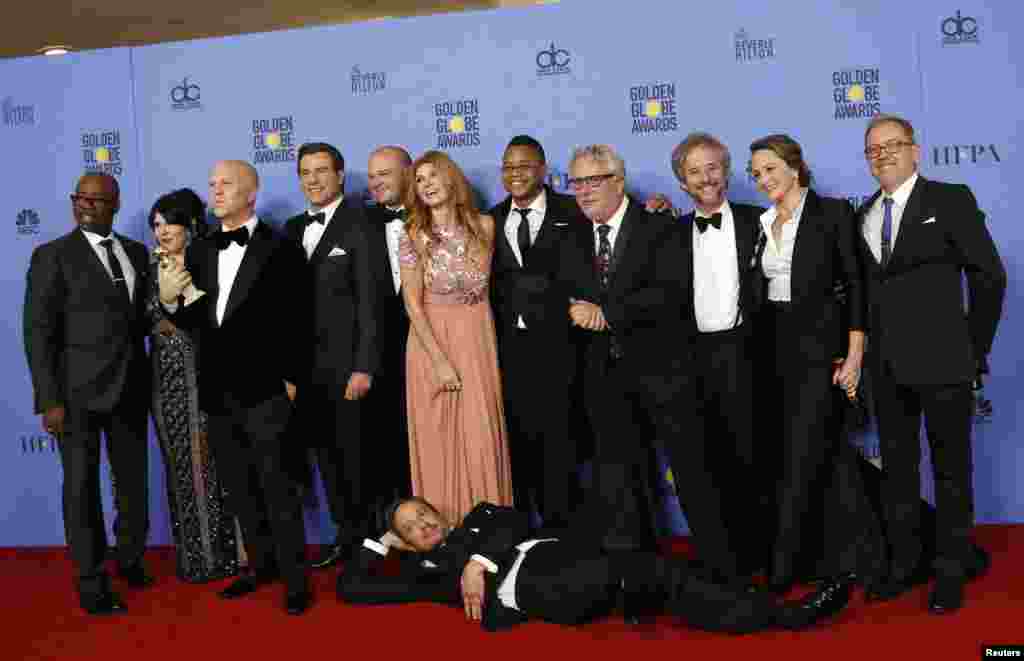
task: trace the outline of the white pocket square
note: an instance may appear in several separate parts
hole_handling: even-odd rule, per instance
[[[922,222],[922,224],[928,224],[936,222],[936,217],[930,217]]]
[[[341,256],[348,255],[346,251],[338,246],[334,246],[327,256],[330,257]]]

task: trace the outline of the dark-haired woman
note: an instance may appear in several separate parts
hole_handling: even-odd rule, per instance
[[[152,324],[151,347],[154,380],[152,409],[166,470],[169,509],[176,552],[177,576],[187,582],[205,582],[237,574],[239,559],[235,519],[224,508],[225,497],[207,442],[205,416],[199,409],[197,386],[196,339],[167,320],[159,301],[156,269],[168,266],[173,261],[183,264],[187,245],[205,233],[205,205],[192,189],[181,189],[160,197],[150,211],[149,222],[157,245],[154,251],[152,287],[147,305]]]
[[[765,367],[770,385],[761,396],[763,427],[778,435],[770,440],[779,457],[776,530],[769,579],[771,588],[784,593],[798,579],[825,578],[825,589],[817,593],[838,609],[848,601],[851,575],[868,582],[875,579],[883,563],[879,528],[860,479],[855,451],[839,433],[844,397],[854,398],[859,385],[865,340],[865,297],[852,208],[847,201],[818,195],[810,186],[811,176],[799,144],[787,135],[771,135],[751,143],[750,175],[773,206],[761,216],[762,232],[755,264],[763,278],[762,288]]]

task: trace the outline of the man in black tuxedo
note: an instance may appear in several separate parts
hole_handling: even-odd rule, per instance
[[[286,469],[294,461],[285,438],[297,385],[305,378],[303,366],[308,363],[308,309],[303,252],[254,215],[259,182],[257,172],[250,164],[240,161],[221,161],[214,166],[209,179],[209,205],[221,222],[220,230],[203,241],[193,242],[186,254],[186,270],[160,268],[160,297],[175,324],[199,334],[200,405],[208,414],[208,432],[215,459],[228,490],[229,502],[239,519],[252,573],[236,580],[219,594],[226,599],[241,597],[280,577],[286,588],[285,611],[296,616],[304,612],[312,602],[304,571],[305,536],[298,485]],[[196,300],[185,302],[180,295],[189,282],[206,294]]]
[[[571,388],[576,369],[576,336],[566,318],[566,300],[553,281],[558,270],[562,242],[568,237],[589,237],[589,226],[572,197],[559,194],[544,185],[547,172],[544,150],[534,138],[523,135],[512,138],[503,154],[502,181],[509,196],[488,212],[498,222],[492,270],[494,308],[496,312],[515,505],[524,512],[538,511],[546,526],[555,527],[567,523],[576,505],[573,501],[577,453],[570,425]],[[536,368],[544,365],[543,374]]]
[[[931,452],[936,499],[935,554],[936,581],[928,603],[932,613],[949,613],[962,605],[965,580],[978,572],[977,562],[985,555],[974,552],[970,537],[973,515],[971,446],[972,402],[971,383],[985,363],[1000,319],[1007,274],[972,193],[966,186],[930,181],[918,174],[920,152],[911,123],[900,117],[885,115],[873,118],[865,132],[865,153],[869,167],[881,188],[858,212],[862,252],[868,275],[869,325],[868,364],[872,373],[883,466],[882,503],[891,552],[889,580],[868,597],[883,599],[895,597],[910,588],[922,547],[919,531],[920,520],[919,431],[923,413]],[[966,276],[968,305],[964,312],[963,280]]]
[[[725,144],[709,133],[697,132],[689,134],[672,152],[671,163],[681,189],[693,199],[695,209],[683,217],[683,247],[693,280],[693,303],[697,328],[694,370],[697,399],[697,417],[688,442],[702,442],[709,469],[724,498],[726,524],[734,551],[741,553],[742,574],[766,567],[772,531],[763,525],[768,509],[770,482],[762,474],[765,465],[756,466],[754,434],[754,321],[756,317],[755,274],[752,264],[760,228],[761,207],[730,202],[726,197],[731,171],[731,156]]]
[[[302,248],[308,261],[301,287],[311,296],[311,343],[301,347],[308,370],[300,379],[297,406],[302,433],[316,445],[317,461],[338,536],[313,566],[327,568],[348,552],[372,527],[373,490],[377,488],[365,450],[363,401],[371,389],[377,364],[377,274],[383,257],[371,239],[372,232],[360,202],[344,203],[344,161],[338,149],[326,143],[302,144],[298,153],[298,171],[301,188],[311,208],[287,221],[285,233],[295,246]]]
[[[399,500],[388,515],[388,531],[378,540],[367,539],[351,566],[338,579],[339,598],[358,605],[393,604],[427,601],[463,606],[467,619],[479,622],[487,631],[496,631],[534,618],[565,625],[582,624],[610,613],[619,601],[629,622],[638,614],[650,615],[660,611],[680,617],[692,626],[713,631],[744,633],[775,627],[802,629],[835,612],[822,609],[812,597],[798,603],[778,604],[766,593],[748,593],[704,581],[685,561],[659,557],[651,552],[614,556],[601,553],[592,538],[564,529],[549,537],[543,530],[531,537],[528,513],[487,503],[478,504],[454,529],[430,503],[417,497]],[[402,552],[398,574],[378,571],[377,566],[392,549]]]
[[[107,174],[85,174],[71,197],[76,230],[34,249],[27,275],[24,309],[24,343],[33,384],[35,412],[42,414],[43,429],[57,438],[63,469],[63,512],[66,536],[78,574],[76,583],[81,606],[90,614],[109,614],[126,609],[118,595],[111,591],[103,565],[107,546],[100,490],[100,432],[105,433],[107,452],[115,483],[117,556],[120,574],[132,586],[145,587],[153,583],[142,565],[148,528],[147,418],[150,386],[144,340],[148,330],[145,308],[148,286],[148,256],[143,245],[111,231],[120,205],[117,179]]]
[[[622,159],[606,144],[577,149],[570,164],[570,183],[580,207],[593,229],[576,242],[565,242],[558,279],[573,323],[592,334],[586,353],[585,401],[595,438],[594,481],[590,496],[592,522],[603,531],[603,548],[615,551],[651,547],[654,535],[645,506],[644,487],[649,448],[645,438],[637,438],[637,415],[648,421],[667,452],[680,502],[693,534],[698,555],[716,579],[730,583],[738,578],[737,562],[726,533],[720,496],[707,470],[703,444],[691,440],[694,417],[693,355],[696,326],[694,317],[692,275],[686,263],[682,226],[669,216],[648,214],[642,205],[625,195],[625,168]]]
[[[405,361],[410,322],[402,297],[399,261],[399,243],[404,230],[405,210],[402,198],[408,168],[413,161],[405,149],[397,146],[382,146],[371,152],[368,162],[368,188],[375,204],[367,207],[366,212],[373,231],[370,238],[371,248],[381,255],[377,277],[377,344],[380,360],[369,402],[372,423],[368,426],[374,430],[374,462],[376,467],[388,469],[375,471],[377,504],[381,511],[397,497],[411,494],[411,483],[406,398]]]

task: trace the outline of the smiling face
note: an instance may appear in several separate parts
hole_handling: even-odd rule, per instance
[[[325,207],[333,202],[341,195],[345,172],[336,170],[336,166],[331,155],[326,152],[316,152],[302,157],[298,166],[301,189],[311,207],[318,209]]]
[[[750,172],[757,185],[758,190],[765,194],[772,203],[777,205],[784,199],[787,194],[795,188],[799,188],[799,177],[797,172],[789,166],[772,149],[759,149],[752,154],[750,164]]]
[[[368,164],[368,187],[372,196],[378,205],[393,207],[400,205],[403,188],[405,170],[408,166],[407,156],[394,149],[381,149],[370,156]]]
[[[452,186],[446,172],[432,163],[424,162],[416,170],[414,176],[416,194],[423,204],[429,208],[436,208],[449,203],[452,199]]]
[[[867,135],[865,141],[866,150],[881,150],[877,157],[867,156],[871,173],[886,192],[892,193],[917,171],[920,160],[920,146],[913,144],[911,139],[900,125],[894,122],[883,122],[871,130]]]
[[[507,148],[503,157],[502,166],[502,181],[505,189],[519,207],[526,208],[540,194],[547,172],[546,167],[540,154],[534,148],[523,145],[514,145]]]
[[[393,518],[394,531],[400,538],[419,552],[426,552],[436,547],[447,537],[449,530],[449,525],[442,515],[432,508],[422,503],[414,501],[408,501],[398,507]]]
[[[680,186],[683,191],[689,194],[699,208],[709,214],[718,210],[724,202],[727,188],[727,178],[724,161],[724,154],[718,149],[705,145],[698,145],[689,152],[682,164]]]
[[[77,185],[73,205],[73,215],[76,223],[104,235],[108,234],[113,223],[114,214],[119,210],[119,201],[117,192],[111,179],[105,176],[95,175],[86,175],[81,178]]]
[[[168,224],[162,214],[156,213],[153,219],[153,229],[155,237],[161,248],[169,254],[174,255],[180,254],[184,251],[187,241],[187,231],[185,227],[177,224]]]

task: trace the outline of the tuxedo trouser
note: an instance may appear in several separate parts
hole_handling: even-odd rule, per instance
[[[302,428],[315,447],[318,464],[332,519],[338,528],[337,537],[338,543],[345,544],[358,541],[370,534],[373,521],[371,510],[375,500],[373,490],[382,487],[374,479],[373,469],[368,452],[368,442],[364,435],[364,419],[367,415],[369,402],[364,400],[345,400],[344,395],[346,384],[324,386],[318,384],[307,386],[305,396],[300,391],[298,412],[303,418]]]
[[[970,534],[974,516],[972,482],[971,430],[973,410],[972,394],[969,383],[942,385],[907,385],[896,383],[884,366],[883,374],[874,381],[876,409],[882,460],[882,492],[883,512],[891,556],[891,575],[894,580],[908,580],[920,561],[922,546],[920,535],[920,433],[922,413],[931,455],[935,492],[935,559],[933,565],[938,575],[962,577],[966,569],[975,562]]]
[[[130,401],[123,398],[110,413],[89,411],[69,404],[66,409],[64,432],[58,442],[63,470],[63,512],[66,538],[77,569],[77,583],[80,594],[91,596],[107,588],[107,577],[103,567],[107,548],[100,484],[101,448],[100,433],[105,434],[107,455],[111,469],[116,516],[113,527],[117,543],[116,557],[122,569],[135,566],[142,560],[149,528],[148,509],[148,464],[147,405],[138,403],[144,399],[134,398]]]
[[[695,390],[697,394],[697,415],[703,422],[704,450],[710,472],[722,494],[725,520],[732,548],[742,555],[742,571],[749,574],[768,563],[771,531],[765,524],[774,514],[771,510],[775,498],[771,493],[774,485],[766,479],[765,471],[757,469],[753,429],[754,413],[753,359],[749,324],[717,332],[700,333],[696,336],[695,369]]]
[[[618,592],[624,586],[627,591],[643,593],[645,604],[656,611],[683,617],[690,625],[706,630],[739,632],[756,631],[772,625],[776,620],[777,609],[769,595],[753,594],[708,582],[698,576],[686,561],[660,557],[650,552],[620,553],[604,555],[568,542],[554,541],[535,545],[527,552],[516,578],[516,604],[526,616],[566,625],[581,624],[611,612]]]
[[[226,488],[228,501],[239,520],[251,568],[255,575],[271,576],[280,573],[288,592],[298,592],[306,589],[305,559],[305,536],[299,485],[284,469],[288,466],[286,432],[292,411],[291,402],[282,394],[247,408],[236,404],[223,411],[209,414],[208,425],[209,443]]]
[[[408,497],[412,493],[406,393],[405,354],[406,343],[402,341],[400,346],[387,347],[388,356],[381,356],[381,365],[373,377],[372,387],[364,406],[363,425],[366,442],[364,449],[368,454],[365,462],[376,505],[383,510],[399,497]]]
[[[572,348],[567,342],[563,347],[552,346],[552,337],[534,331],[519,329],[504,334],[501,349],[504,383],[504,397],[515,504],[518,509],[529,512],[534,505],[547,526],[562,526],[568,522],[572,513],[572,495],[576,478],[576,445],[569,431],[570,400],[569,393],[571,374],[549,364],[547,373],[537,365],[546,356],[556,355],[556,361],[563,361]]]

